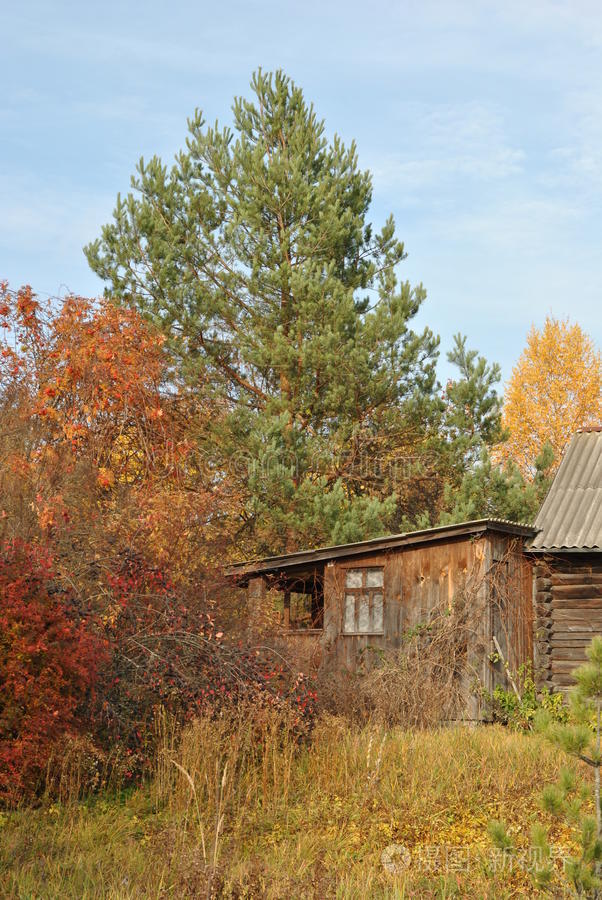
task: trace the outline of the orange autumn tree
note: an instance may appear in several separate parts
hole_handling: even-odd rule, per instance
[[[48,759],[61,752],[55,744],[68,735],[91,734],[100,753],[126,756],[125,778],[141,774],[150,759],[149,727],[158,705],[165,704],[182,717],[200,706],[204,690],[229,689],[215,637],[223,626],[223,596],[219,589],[219,565],[228,555],[228,523],[235,521],[237,508],[229,506],[229,488],[207,438],[221,411],[198,383],[194,394],[174,373],[162,339],[136,312],[115,307],[110,301],[71,297],[42,304],[28,287],[12,292],[6,284],[0,285],[0,574],[0,675],[8,687],[0,698],[0,805],[10,795],[1,773],[8,768],[16,794],[35,791]]]
[[[214,423],[221,412],[199,388],[193,394],[171,369],[163,338],[136,312],[115,306],[108,298],[95,301],[75,296],[43,305],[28,287],[12,292],[5,283],[0,288],[0,489],[0,537],[50,541],[73,581],[74,573],[90,568],[90,561],[126,549],[140,553],[160,566],[170,565],[172,576],[192,582],[226,535],[235,505],[227,481],[216,474],[214,446],[209,446],[209,422]]]
[[[12,292],[4,283],[0,287],[0,683],[7,688],[0,692],[0,805],[44,789],[45,767],[63,756],[65,741],[91,738],[94,752],[118,765],[121,783],[130,783],[148,773],[153,757],[153,723],[160,707],[181,724],[206,707],[243,697],[279,705],[287,701],[300,715],[308,715],[308,702],[295,671],[290,685],[274,668],[274,661],[240,647],[240,598],[226,592],[219,568],[227,561],[242,507],[228,472],[218,437],[222,407],[199,378],[192,386],[177,375],[162,338],[137,312],[116,307],[109,299],[93,300],[72,296],[42,304],[28,287]]]
[[[513,459],[526,477],[534,477],[535,461],[547,442],[552,446],[557,466],[572,435],[579,427],[602,424],[602,389],[601,356],[592,339],[576,324],[548,316],[542,329],[532,327],[528,335],[526,346],[513,370],[505,395],[503,411],[503,424],[509,431],[509,438],[500,448],[500,454],[507,459]]]

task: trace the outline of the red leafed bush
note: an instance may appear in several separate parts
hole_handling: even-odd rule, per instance
[[[110,662],[99,672],[98,691],[99,702],[93,727],[97,742],[108,751],[119,747],[129,762],[123,772],[126,782],[136,782],[152,769],[156,753],[154,724],[161,711],[167,711],[180,726],[200,715],[220,715],[224,710],[243,704],[249,709],[287,709],[302,731],[308,727],[315,713],[316,697],[304,675],[288,668],[279,657],[277,662],[267,648],[255,651],[227,639],[210,614],[186,603],[165,572],[150,567],[140,559],[132,556],[123,560],[117,572],[108,578],[113,599],[101,619],[108,642]]]
[[[89,705],[98,667],[103,655],[103,644],[90,628],[85,613],[70,594],[56,587],[50,558],[46,553],[23,542],[14,540],[0,545],[0,803],[13,803],[25,795],[31,796],[40,783],[48,760],[58,740],[80,731],[84,709]]]

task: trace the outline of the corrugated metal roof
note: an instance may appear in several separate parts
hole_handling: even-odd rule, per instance
[[[495,531],[519,536],[525,538],[533,536],[534,528],[526,524],[499,519],[482,519],[446,526],[439,526],[427,529],[382,537],[355,543],[325,547],[235,564],[229,567],[227,575],[241,577],[290,569],[325,562],[329,560],[381,552],[406,546],[447,540],[466,535],[472,535],[490,531]]]
[[[574,435],[557,472],[547,496],[535,521],[535,527],[538,531],[529,548],[533,550],[602,551],[602,427],[582,429]]]

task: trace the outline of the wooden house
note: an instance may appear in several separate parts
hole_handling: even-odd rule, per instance
[[[534,562],[535,636],[535,667],[538,683],[552,690],[565,690],[573,683],[572,670],[585,660],[585,649],[595,634],[602,634],[602,427],[582,429],[573,437],[535,522],[537,534],[527,545],[527,552]]]
[[[248,591],[250,623],[258,610],[265,607],[267,592],[277,592],[280,614],[276,636],[287,654],[299,660],[305,669],[354,671],[369,651],[383,652],[400,648],[407,636],[432,622],[433,616],[461,600],[472,609],[474,619],[466,647],[466,658],[479,690],[466,690],[465,718],[479,720],[486,714],[481,698],[500,684],[507,688],[524,663],[533,665],[538,685],[554,691],[567,689],[573,682],[572,672],[585,658],[585,649],[595,634],[602,635],[602,427],[582,428],[571,441],[533,527],[504,521],[480,520],[344,545],[299,552],[234,566],[230,572]]]
[[[531,660],[533,631],[531,566],[523,550],[525,539],[534,537],[534,530],[528,526],[504,521],[480,520],[349,544],[293,553],[235,566],[230,571],[239,584],[248,588],[249,618],[251,624],[270,599],[280,608],[276,639],[291,658],[297,658],[306,669],[352,671],[371,654],[400,648],[405,638],[421,628],[427,628],[435,615],[445,614],[461,601],[473,620],[466,632],[466,658],[474,678],[466,686],[463,719],[480,720],[485,714],[482,689],[492,691],[497,684],[508,685],[508,674]]]

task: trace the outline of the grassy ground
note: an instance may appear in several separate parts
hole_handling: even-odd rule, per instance
[[[537,796],[543,784],[555,778],[563,761],[542,739],[496,727],[460,728],[423,733],[352,728],[336,718],[321,720],[309,744],[299,749],[271,724],[231,727],[199,722],[176,748],[167,737],[155,782],[125,797],[101,797],[85,803],[47,803],[35,810],[24,809],[0,815],[0,895],[19,898],[258,897],[358,897],[513,897],[535,895],[521,866],[510,869],[492,849],[485,829],[490,818],[504,819],[525,844],[532,820],[551,822],[538,808]],[[554,845],[569,850],[574,835],[557,827],[552,832]],[[563,896],[560,879],[553,895]]]

